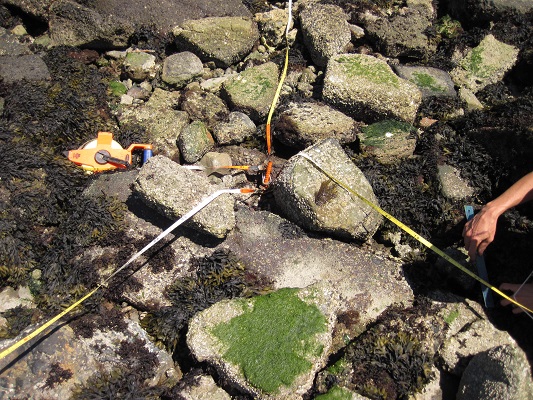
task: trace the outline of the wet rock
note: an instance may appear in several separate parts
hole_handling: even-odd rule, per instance
[[[375,156],[378,161],[384,164],[391,164],[413,155],[416,147],[417,140],[417,136],[412,125],[402,122],[391,120],[384,120],[370,125],[363,128],[359,135],[361,147],[364,152]]]
[[[256,24],[252,19],[241,17],[212,17],[195,20],[189,20],[185,21],[177,27],[173,29],[173,32],[178,48],[190,51],[199,56],[204,62],[209,61],[214,61],[216,65],[225,68],[239,61],[250,52],[254,44],[259,38],[259,32]]]
[[[291,158],[283,168],[275,183],[274,193],[276,202],[289,219],[308,229],[327,233],[342,238],[351,238],[363,241],[367,240],[377,231],[382,219],[378,213],[360,200],[335,183],[308,160],[297,154]],[[322,169],[328,172],[373,203],[377,205],[377,199],[368,181],[342,149],[337,141],[333,139],[326,139],[308,148],[304,152],[319,164]]]
[[[402,57],[424,58],[436,51],[436,44],[424,33],[431,27],[434,16],[430,1],[428,7],[421,6],[417,7],[408,6],[400,12],[388,16],[367,18],[365,25],[366,37],[375,43],[379,50],[389,57]]]
[[[26,44],[20,43],[19,38],[15,35],[10,33],[4,28],[0,27],[0,56],[18,56],[32,54],[29,48]]]
[[[231,396],[225,391],[216,385],[216,383],[210,375],[199,375],[194,377],[192,382],[182,389],[176,391],[180,399],[187,400],[203,400],[201,399],[210,400],[231,400]]]
[[[477,46],[467,53],[465,57],[458,61],[459,66],[452,70],[450,74],[453,81],[459,86],[464,87],[475,93],[489,85],[501,81],[507,71],[515,65],[519,51],[516,47],[509,45],[497,40],[492,34],[488,34]]]
[[[351,39],[351,32],[347,21],[348,17],[340,7],[334,5],[324,4],[313,4],[312,6],[304,8],[300,13],[300,20],[304,43],[309,51],[312,59],[315,64],[320,67],[326,66],[328,60],[333,56],[345,52]]]
[[[360,54],[343,54],[330,59],[324,80],[323,97],[325,101],[342,110],[354,118],[371,122],[388,117],[396,118],[409,122],[413,122],[422,97],[420,90],[412,83],[397,76],[386,62],[371,56]]]
[[[235,111],[229,114],[228,122],[221,122],[215,125],[213,129],[213,134],[218,144],[223,145],[238,144],[253,136],[256,132],[256,126],[252,120],[245,114],[241,112]]]
[[[350,117],[334,109],[327,105],[319,103],[297,103],[291,102],[278,118],[275,124],[275,131],[279,132],[277,136],[280,141],[292,147],[302,149],[324,139],[333,138],[337,140],[341,143],[349,143],[355,141],[359,130],[359,125]]]
[[[170,354],[155,347],[149,340],[145,331],[134,321],[125,321],[120,323],[120,331],[101,324],[100,328],[95,326],[89,337],[79,337],[69,325],[59,325],[39,341],[25,344],[1,361],[2,372],[0,376],[4,393],[11,398],[23,393],[33,399],[70,398],[75,391],[84,386],[87,381],[97,373],[110,374],[112,369],[139,373],[140,363],[144,363],[142,369],[147,388],[166,380],[171,384],[178,380],[181,372],[175,368]],[[30,326],[18,338],[2,341],[1,346],[3,349],[34,330],[37,326]],[[137,353],[129,355],[123,350],[135,347]],[[3,368],[18,357],[8,370]]]
[[[287,24],[288,10],[276,8],[266,12],[255,14],[254,18],[258,25],[262,37],[268,46],[276,47],[285,43],[285,33]],[[288,29],[292,29],[293,25],[294,25],[292,20]]]
[[[257,398],[272,399],[278,398],[299,399],[311,388],[316,371],[325,365],[329,348],[338,305],[338,301],[329,285],[320,284],[301,289],[281,289],[270,294],[252,298],[222,301],[199,313],[190,322],[187,337],[187,344],[196,358],[214,365],[227,380],[240,387]]]
[[[3,5],[13,6],[18,8],[25,13],[31,16],[35,17],[40,20],[45,20],[49,15],[49,9],[54,0],[2,0]]]
[[[278,83],[278,77],[279,71],[277,66],[274,62],[269,62],[258,66],[249,68],[228,80],[223,85],[222,92],[227,97],[229,102],[233,109],[244,112],[249,115],[252,120],[256,121],[266,117],[275,94]]]
[[[28,81],[50,81],[51,77],[48,68],[40,56],[31,54],[27,55],[13,56],[0,56],[0,81],[2,81],[9,84],[25,80]]]
[[[368,248],[363,248],[335,240],[324,240],[308,237],[300,227],[277,215],[266,211],[256,211],[241,207],[236,210],[236,227],[221,246],[229,248],[244,262],[252,273],[271,281],[274,288],[302,288],[323,281],[329,283],[341,300],[341,314],[353,316],[345,321],[343,330],[339,325],[334,334],[332,353],[345,346],[346,337],[352,339],[359,334],[387,308],[394,303],[409,304],[413,298],[412,290],[402,275],[402,266],[398,260],[391,259]]]
[[[164,60],[162,75],[162,79],[164,82],[177,88],[181,88],[196,78],[203,74],[203,65],[201,61],[197,56],[190,52],[183,52],[171,55]]]
[[[229,110],[225,103],[217,96],[209,92],[201,90],[188,90],[182,95],[181,104],[181,109],[187,112],[191,119],[200,120],[204,122],[210,129],[219,122],[224,121],[228,118]]]
[[[452,81],[449,74],[445,71],[436,68],[419,66],[408,66],[400,65],[395,67],[395,70],[400,77],[410,81],[416,85],[421,90],[423,98],[434,97],[456,97],[457,95]]]
[[[485,398],[502,399],[525,400],[530,399],[533,392],[533,381],[529,372],[530,366],[525,353],[519,347],[510,345],[502,345],[493,348],[485,352],[480,353],[473,357],[465,370],[460,382],[460,386],[456,398],[459,400],[471,400]]]
[[[243,3],[239,0],[202,0],[188,1],[160,0],[156,2],[145,0],[99,0],[92,2],[87,2],[99,12],[103,15],[115,15],[128,21],[136,27],[154,27],[155,31],[164,34],[171,32],[174,27],[186,20],[210,17],[235,16],[244,16],[251,17],[250,13]]]
[[[449,199],[454,200],[464,200],[474,195],[474,189],[460,176],[460,171],[449,165],[443,164],[445,165],[438,165],[438,178],[441,184],[443,195]]]
[[[127,77],[137,82],[155,78],[157,71],[156,56],[143,51],[133,51],[127,53],[124,62],[124,71]]]
[[[220,189],[210,184],[207,178],[202,173],[198,174],[185,168],[163,156],[154,156],[142,167],[134,185],[134,192],[149,206],[157,210],[171,220],[176,220],[188,212],[205,197]],[[188,221],[187,226],[210,234],[218,238],[223,238],[235,226],[235,218],[233,209],[234,199],[228,193],[220,196],[195,215]]]
[[[227,174],[231,170],[227,169],[220,169],[220,167],[233,165],[230,155],[226,153],[208,152],[203,156],[199,162],[199,164],[203,166],[207,169],[206,172],[207,174],[214,173]]]
[[[451,15],[462,20],[474,23],[481,23],[492,20],[499,19],[507,13],[512,12],[525,13],[531,10],[533,6],[529,0],[493,0],[489,2],[478,0],[451,0],[449,3],[449,11]]]
[[[49,24],[50,35],[54,45],[81,46],[90,46],[91,48],[108,49],[127,46],[130,35],[132,35],[134,30],[132,25],[125,21],[108,14],[102,15],[91,9],[69,0],[61,0],[51,2],[49,10],[50,15]]]
[[[189,124],[189,118],[186,112],[175,109],[179,103],[180,92],[171,92],[156,88],[148,101],[141,106],[133,108],[125,108],[119,118],[120,126],[125,127],[129,124],[136,124],[141,126],[145,129],[148,136],[150,144],[154,145],[154,153],[164,155],[170,158],[179,160],[179,153],[176,142],[183,129]]]
[[[200,121],[194,121],[184,128],[177,140],[177,144],[183,158],[186,163],[193,163],[197,161],[205,154],[214,147],[214,139],[204,123]]]

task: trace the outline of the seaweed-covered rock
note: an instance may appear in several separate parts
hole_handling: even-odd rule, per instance
[[[409,122],[413,122],[422,98],[421,92],[416,85],[397,76],[385,61],[380,60],[372,56],[361,54],[344,54],[331,58],[328,63],[324,80],[323,97],[325,101],[344,111],[349,115],[357,119],[373,122],[384,117],[395,118]]]
[[[460,385],[456,398],[459,400],[472,400],[484,398],[523,400],[531,399],[531,395],[533,391],[533,381],[529,372],[530,368],[526,355],[519,347],[508,345],[501,345],[479,354],[473,357],[461,378]]]
[[[280,114],[275,124],[275,128],[278,133],[277,137],[284,143],[290,146],[302,149],[326,138],[335,138],[341,143],[355,142],[359,128],[358,124],[350,117],[324,104],[307,102],[305,103],[297,103],[291,102],[287,107],[287,109]]]
[[[162,72],[162,79],[164,82],[177,88],[181,88],[194,79],[202,75],[203,71],[203,65],[201,61],[197,56],[190,52],[180,52],[180,53],[169,55],[164,61]]]
[[[529,0],[493,0],[489,2],[480,0],[451,0],[448,5],[450,14],[469,23],[481,23],[500,18],[511,12],[525,13],[531,10],[533,6]]]
[[[335,183],[310,161],[299,155],[292,157],[282,170],[275,183],[274,195],[277,203],[289,219],[308,229],[324,232],[343,238],[352,238],[363,241],[371,237],[377,230],[382,220],[381,216],[369,206]],[[314,160],[324,170],[376,205],[377,200],[370,185],[362,173],[341,148],[337,140],[333,139],[325,139],[306,149],[304,153]]]
[[[227,67],[239,61],[250,52],[254,44],[259,38],[259,34],[257,24],[253,20],[243,17],[212,17],[195,20],[189,20],[185,21],[173,30],[176,43],[180,49],[188,50],[199,56],[204,61],[214,61],[219,67]]]
[[[0,378],[7,398],[16,397],[22,393],[34,399],[71,398],[77,394],[87,395],[91,392],[97,395],[107,391],[98,385],[113,384],[112,374],[121,371],[123,378],[126,372],[135,378],[128,383],[124,379],[115,383],[114,393],[121,397],[127,397],[128,393],[137,395],[165,381],[171,386],[179,379],[181,372],[176,370],[170,354],[156,347],[150,342],[145,331],[135,322],[126,319],[115,310],[109,310],[105,316],[95,315],[87,315],[78,320],[74,328],[68,325],[59,325],[40,341],[26,343],[9,356],[1,361],[2,371]],[[32,324],[16,338],[2,342],[1,347],[5,348],[37,328]],[[9,368],[4,368],[17,356],[21,357]],[[100,374],[103,379],[96,385],[95,377]]]
[[[311,388],[316,371],[325,365],[331,338],[338,302],[329,286],[322,284],[300,289],[281,289],[273,293],[252,298],[222,301],[199,313],[191,320],[187,337],[187,344],[197,359],[215,365],[226,379],[256,397],[266,399],[300,399]]]
[[[348,17],[341,8],[335,5],[327,4],[314,4],[310,7],[304,8],[299,14],[304,43],[309,50],[313,62],[318,66],[322,67],[326,66],[328,59],[335,55],[346,51],[351,39],[351,32],[347,21]]]
[[[257,121],[265,117],[268,112],[277,88],[279,71],[277,65],[271,61],[255,67],[249,68],[225,81],[222,88],[222,92],[227,98],[233,109],[247,113],[253,121]]]
[[[501,81],[507,71],[511,69],[516,63],[519,49],[498,40],[490,33],[475,47],[466,54],[459,62],[459,66],[452,70],[450,74],[453,81],[459,86],[465,87],[475,93],[489,85]]]
[[[141,169],[134,185],[134,190],[146,204],[160,212],[168,218],[175,220],[187,213],[206,196],[215,192],[218,188],[210,183],[204,175],[195,173],[185,168],[163,156],[155,156],[150,159]],[[224,237],[235,225],[235,218],[233,208],[234,200],[228,193],[220,196],[195,215],[188,221],[187,225],[220,238]]]

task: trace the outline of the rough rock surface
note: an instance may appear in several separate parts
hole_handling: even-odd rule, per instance
[[[281,132],[278,136],[281,141],[289,146],[302,149],[326,138],[334,138],[344,144],[356,141],[359,126],[352,118],[324,104],[306,102],[308,103],[290,103],[285,111],[282,112],[276,121],[275,126],[276,131]]]
[[[176,220],[191,210],[192,206],[199,203],[203,198],[213,193],[219,188],[210,184],[206,177],[191,171],[163,156],[155,156],[150,159],[141,169],[134,185],[134,190],[147,205],[154,208],[171,220]],[[213,235],[222,239],[235,225],[235,218],[233,210],[234,199],[228,193],[220,196],[193,217],[187,225]]]
[[[179,47],[194,53],[204,61],[214,61],[219,67],[227,67],[236,62],[241,60],[252,48],[254,44],[259,38],[259,34],[256,22],[248,18],[238,17],[212,17],[195,20],[189,20],[185,21],[177,27],[173,29],[176,43]]]
[[[308,229],[328,233],[338,237],[351,238],[365,241],[375,233],[381,222],[382,218],[378,213],[335,183],[311,162],[300,155],[292,156],[276,180],[274,193],[277,203],[289,219]],[[305,154],[312,158],[321,168],[334,176],[374,204],[378,203],[370,185],[362,173],[348,157],[335,139],[326,139],[304,150]]]
[[[475,355],[468,365],[461,379],[460,386],[457,396],[457,400],[471,400],[483,398],[525,400],[530,399],[533,391],[533,381],[531,377],[529,364],[525,355],[521,349],[511,345],[501,345]]]
[[[180,150],[180,154],[186,163],[194,163],[204,156],[209,151],[214,147],[214,139],[204,123],[200,121],[194,121],[184,128],[177,141],[178,147]]]
[[[169,55],[164,61],[162,73],[162,80],[168,84],[180,88],[184,86],[195,78],[201,76],[203,72],[203,66],[201,60],[194,54],[190,52],[183,52]]]
[[[344,53],[351,39],[351,32],[347,20],[347,16],[341,8],[337,6],[328,4],[316,4],[311,7],[305,8],[300,12],[300,20],[304,43],[309,50],[313,61],[317,66],[322,67],[326,66],[328,59],[337,54]]]
[[[252,120],[245,114],[241,112],[235,111],[230,113],[227,122],[220,122],[213,127],[213,134],[218,144],[225,145],[238,144],[253,136],[256,132],[256,126]]]
[[[436,68],[416,66],[408,66],[400,65],[395,67],[395,70],[401,78],[411,81],[420,89],[424,98],[431,97],[456,97],[457,95],[452,81],[449,74],[445,71]]]
[[[400,78],[395,74],[387,63],[374,57],[361,54],[342,54],[329,60],[324,81],[323,96],[325,101],[341,109],[351,116],[359,120],[364,119],[372,121],[386,117],[392,117],[412,123],[421,101],[421,91],[412,83]]]

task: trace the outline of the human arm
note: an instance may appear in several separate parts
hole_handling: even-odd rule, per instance
[[[523,177],[514,184],[501,195],[484,206],[479,213],[466,223],[463,231],[465,246],[472,261],[476,259],[477,254],[482,255],[486,248],[494,239],[496,231],[496,227],[499,216],[509,209],[520,204],[533,200],[533,171]]]

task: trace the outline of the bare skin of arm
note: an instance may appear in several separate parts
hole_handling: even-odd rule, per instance
[[[484,206],[479,213],[466,223],[463,232],[465,246],[472,261],[475,261],[477,255],[482,255],[490,243],[494,240],[498,219],[504,212],[517,205],[533,200],[533,171],[522,178],[514,184],[501,195]],[[517,300],[525,306],[531,309],[533,308],[533,284],[526,284],[520,291]],[[505,283],[500,286],[500,289],[513,291],[513,294],[521,285]],[[502,305],[507,305],[511,303],[506,300],[502,300]],[[517,307],[513,312],[517,313],[523,311]]]

